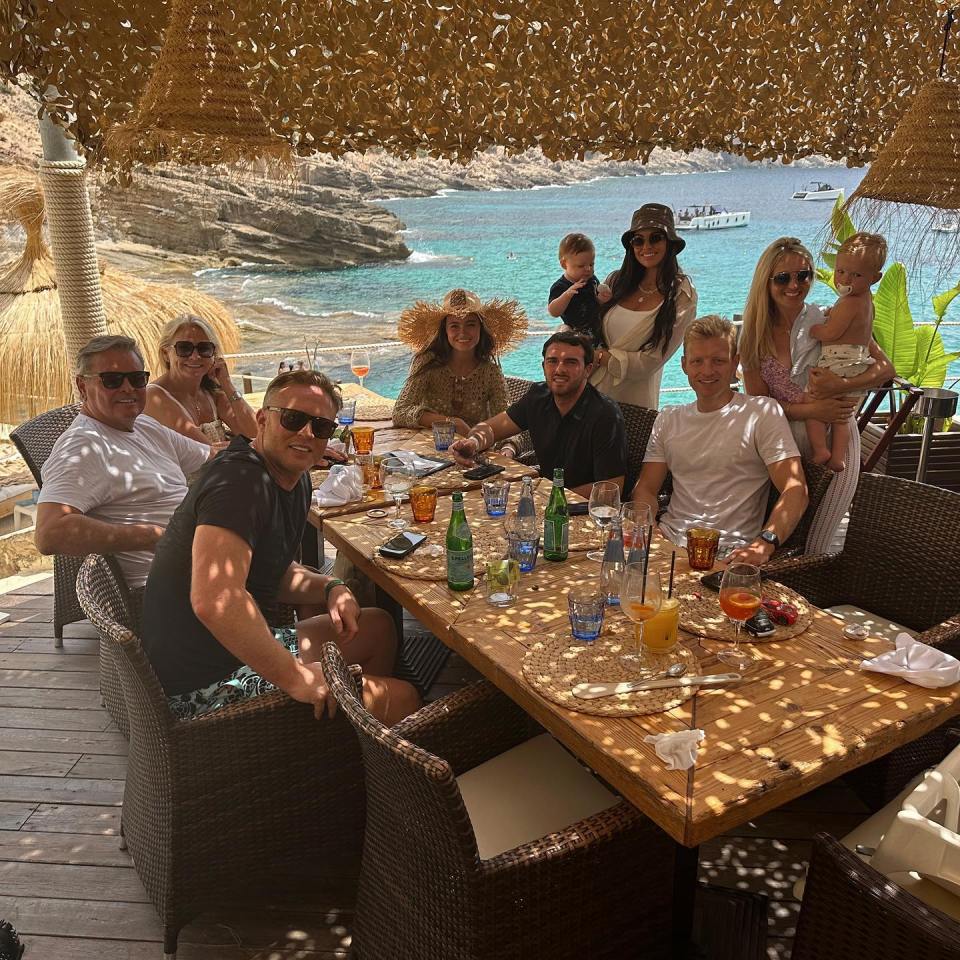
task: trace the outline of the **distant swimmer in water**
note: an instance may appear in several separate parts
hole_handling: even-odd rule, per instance
[[[507,253],[506,259],[509,260],[517,260],[519,259],[515,253],[511,251]]]

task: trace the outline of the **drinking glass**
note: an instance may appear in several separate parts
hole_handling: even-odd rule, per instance
[[[452,420],[445,419],[434,421],[432,426],[432,430],[435,446],[436,451],[446,451],[452,443],[455,437],[455,426]]]
[[[503,607],[511,605],[517,599],[520,576],[520,570],[517,561],[509,558],[488,562],[486,566],[485,586],[487,601],[493,605]]]
[[[356,349],[351,352],[350,365],[352,373],[358,377],[361,387],[363,387],[363,379],[369,373],[370,367],[370,355],[368,350],[364,349]]]
[[[600,530],[600,542],[602,547],[604,540],[604,532],[611,522],[618,516],[620,509],[620,490],[618,484],[608,481],[602,481],[593,484],[589,500],[589,514]],[[596,561],[603,561],[603,550],[588,551],[587,557]]]
[[[591,643],[596,640],[600,633],[602,626],[605,604],[604,598],[595,588],[589,587],[572,588],[568,595],[568,609],[572,633],[574,638],[587,643]]]
[[[753,658],[740,647],[741,625],[756,613],[760,606],[762,597],[760,571],[758,567],[745,563],[734,563],[727,566],[722,576],[719,600],[721,608],[726,616],[735,624],[736,640],[733,648],[721,651],[718,655],[718,659],[734,667],[741,672],[745,671],[753,664]]]
[[[648,504],[639,502],[625,502],[621,507],[622,529],[625,555],[628,562],[635,562],[643,559],[649,546],[647,539],[652,523],[652,517],[650,508]]]
[[[415,482],[416,478],[415,471],[398,460],[385,460],[381,467],[381,472],[383,488],[395,501],[396,511],[395,518],[389,521],[389,526],[399,530],[405,529],[408,524],[400,515],[400,506],[403,495],[408,492]]]
[[[482,482],[483,496],[487,514],[491,517],[500,517],[505,515],[509,491],[509,481],[499,479]]]
[[[361,454],[370,453],[374,445],[374,428],[370,427],[354,427],[351,432],[356,453]]]
[[[635,625],[635,653],[623,655],[623,659],[638,666],[642,672],[643,662],[643,649],[642,644],[644,624],[658,612],[662,604],[662,590],[660,574],[645,568],[646,564],[640,561],[626,564],[620,587],[620,605],[622,610]]]
[[[688,562],[691,570],[706,571],[711,570],[716,559],[719,545],[720,533],[717,529],[705,527],[692,527],[687,530],[687,546]]]
[[[438,494],[437,488],[428,484],[417,484],[410,489],[410,501],[414,520],[420,523],[432,522],[435,516]]]
[[[345,400],[342,404],[341,408],[337,415],[337,421],[342,425],[346,425],[353,424],[355,420],[356,400]]]
[[[505,518],[504,527],[508,540],[508,555],[519,562],[520,572],[529,572],[534,569],[539,551],[540,541],[540,530],[535,518],[514,516]]]

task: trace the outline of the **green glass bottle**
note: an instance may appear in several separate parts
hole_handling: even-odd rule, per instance
[[[568,556],[569,512],[564,490],[564,482],[563,469],[558,467],[554,471],[553,487],[544,517],[543,554],[547,561],[565,561]]]
[[[447,580],[449,589],[456,591],[464,591],[472,588],[474,584],[474,561],[472,536],[465,514],[462,492],[454,492],[452,496],[452,512],[446,536]]]

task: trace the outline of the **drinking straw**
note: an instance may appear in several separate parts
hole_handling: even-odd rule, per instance
[[[647,537],[647,545],[644,555],[642,575],[641,604],[645,602],[645,589],[648,570],[650,549],[650,545],[652,534],[652,524],[648,526]]]
[[[669,578],[668,599],[672,598],[676,557],[676,551],[674,550],[671,557],[671,562]]]

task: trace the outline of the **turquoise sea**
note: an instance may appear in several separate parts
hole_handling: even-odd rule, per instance
[[[676,174],[604,179],[579,184],[518,191],[447,192],[437,197],[378,201],[406,223],[405,240],[413,254],[407,261],[324,272],[294,272],[244,267],[200,272],[197,279],[201,289],[234,302],[239,316],[244,316],[242,305],[266,304],[282,321],[270,320],[271,334],[248,334],[243,347],[248,350],[289,349],[291,355],[303,356],[304,339],[325,346],[393,339],[399,312],[416,299],[440,299],[447,290],[462,285],[485,297],[517,298],[525,309],[537,334],[503,360],[506,373],[538,379],[541,341],[557,323],[545,311],[547,291],[560,272],[555,251],[562,235],[578,229],[593,238],[597,248],[597,273],[601,278],[619,265],[624,252],[618,240],[636,206],[655,200],[677,208],[694,204],[712,204],[733,211],[750,210],[751,222],[746,228],[686,233],[687,246],[679,260],[699,291],[699,313],[740,313],[758,255],[769,242],[782,234],[796,236],[812,247],[823,234],[833,201],[805,202],[790,200],[792,192],[814,177],[851,192],[865,172],[838,166],[810,170],[759,166],[719,173]],[[365,385],[385,395],[395,396],[406,374],[410,355],[393,348],[372,350],[372,368]],[[930,319],[929,296],[955,282],[934,277],[934,254],[926,271],[911,274],[911,306],[915,320]],[[323,356],[322,367],[338,378],[351,379],[348,353],[331,353]],[[663,387],[687,385],[676,356],[664,372]],[[827,305],[833,301],[832,290],[817,284],[810,299]],[[943,330],[948,349],[960,349],[959,327]],[[247,363],[255,373],[269,374],[276,368],[276,361]],[[690,395],[666,393],[661,402],[686,402]],[[960,365],[954,364],[951,375],[960,377]]]

